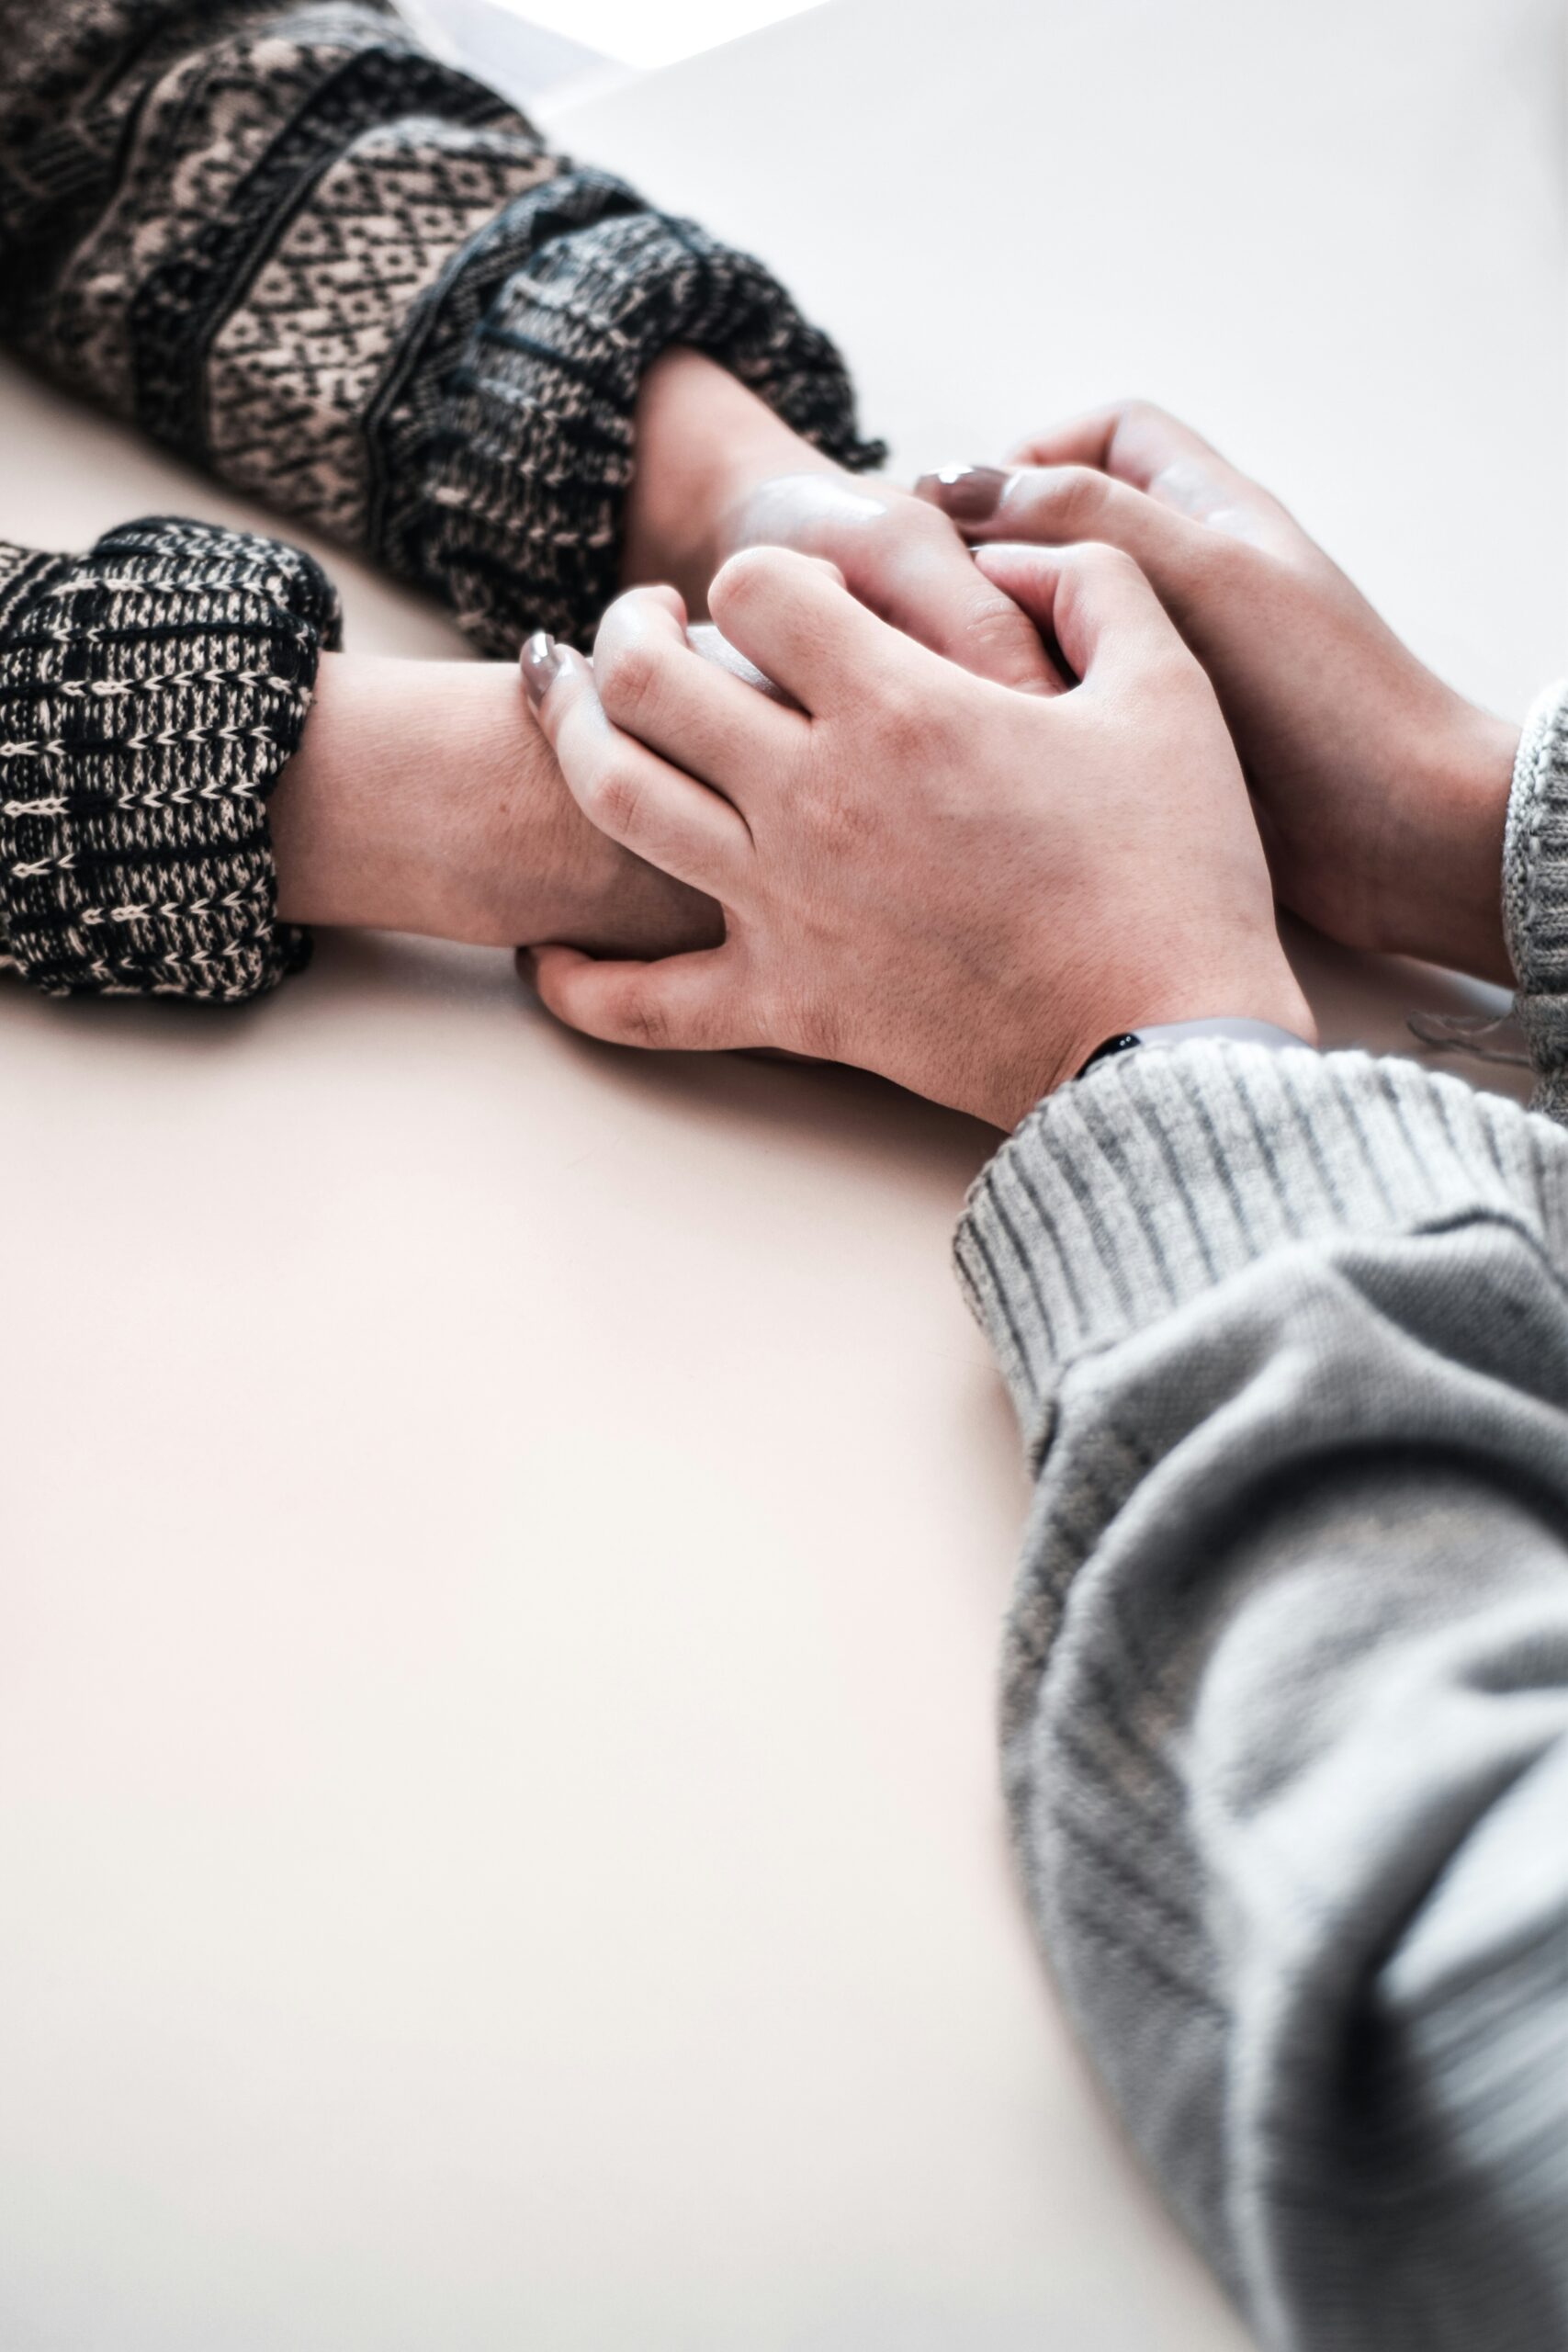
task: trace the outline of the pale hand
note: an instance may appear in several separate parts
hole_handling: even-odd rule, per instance
[[[1420,663],[1276,499],[1230,465],[1190,428],[1146,402],[1113,407],[1030,440],[1007,468],[961,468],[922,478],[918,491],[977,544],[1107,542],[1134,558],[1213,684],[1243,760],[1280,901],[1348,945],[1416,955],[1505,981],[1511,978],[1500,919],[1502,838],[1517,729],[1467,703]]]
[[[569,794],[510,664],[414,661],[327,653],[299,748],[280,776],[268,803],[281,918],[304,924],[391,929],[506,948],[533,937],[565,938],[604,951],[652,955],[708,944],[721,935],[717,910],[682,885],[635,858],[588,823]]]
[[[1111,550],[992,550],[980,560],[988,579],[1051,631],[1082,684],[1049,699],[976,678],[884,625],[848,593],[829,566],[781,550],[739,555],[713,582],[711,611],[728,640],[793,698],[772,703],[690,648],[680,598],[664,588],[623,596],[602,624],[592,665],[541,639],[525,649],[524,670],[568,785],[586,815],[613,839],[721,903],[728,931],[722,947],[653,963],[602,961],[554,945],[529,958],[541,999],[570,1025],[613,1043],[685,1049],[762,1046],[852,1062],[1007,1127],[1119,1029],[1219,1014],[1251,1016],[1312,1035],[1310,1016],[1278,943],[1269,879],[1240,771],[1211,688],[1133,564]]]
[[[856,596],[880,616],[979,674],[1033,693],[1060,691],[1062,684],[1029,620],[977,570],[956,528],[933,507],[883,479],[847,474],[792,432],[761,401],[719,366],[696,352],[677,348],[664,354],[644,378],[636,420],[637,469],[627,506],[622,583],[672,582],[694,616],[702,611],[712,577],[729,556],[750,546],[784,546],[833,561]]]

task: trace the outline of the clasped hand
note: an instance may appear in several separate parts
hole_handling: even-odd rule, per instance
[[[737,537],[792,540],[793,550],[745,548],[717,571],[708,603],[723,636],[791,697],[781,708],[696,655],[678,594],[651,586],[622,597],[601,627],[592,663],[547,644],[525,650],[524,674],[572,796],[596,830],[721,908],[724,942],[656,962],[601,961],[555,944],[530,958],[540,996],[568,1023],[612,1042],[671,1047],[770,1046],[856,1062],[942,1101],[1008,1125],[1117,1030],[1213,1015],[1251,1016],[1312,1037],[1312,1019],[1278,940],[1274,896],[1346,944],[1426,956],[1497,978],[1507,972],[1499,907],[1502,833],[1517,731],[1464,702],[1421,666],[1277,502],[1174,419],[1140,403],[1075,423],[1024,445],[1014,464],[925,477],[919,497],[950,537],[920,536],[894,494],[824,473],[753,490]],[[976,551],[965,574],[953,569],[959,532]]]
[[[765,698],[691,649],[681,598],[664,587],[632,592],[605,616],[592,661],[536,639],[525,650],[525,677],[571,793],[592,822],[616,842],[719,902],[727,929],[721,946],[650,962],[596,959],[559,944],[535,950],[531,967],[542,1000],[570,1025],[610,1042],[675,1048],[768,1047],[850,1061],[1003,1126],[1010,1125],[1117,1028],[1231,1011],[1311,1035],[1310,1016],[1278,942],[1269,878],[1238,763],[1210,686],[1129,557],[1097,546],[1057,553],[997,548],[978,558],[979,572],[1058,643],[1079,685],[1055,695],[1025,693],[969,673],[886,625],[852,595],[832,566],[789,550],[754,549],[730,560],[712,585],[710,610],[724,637],[787,694],[787,705]]]

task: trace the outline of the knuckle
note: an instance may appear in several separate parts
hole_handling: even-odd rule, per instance
[[[599,767],[583,793],[584,812],[598,829],[614,839],[623,839],[635,829],[642,797],[641,786],[634,766],[626,761],[611,757]]]
[[[874,725],[880,760],[901,772],[937,753],[944,744],[947,732],[945,713],[933,707],[919,708],[905,693],[884,690],[876,697],[874,708]],[[843,822],[859,830],[863,826],[864,813],[861,803],[852,796],[840,795],[844,812]]]
[[[1049,488],[1059,524],[1076,537],[1086,537],[1107,509],[1111,487],[1106,477],[1091,468],[1072,464],[1054,470]]]
[[[1145,584],[1145,576],[1135,560],[1122,548],[1102,541],[1090,541],[1076,550],[1075,560],[1080,575],[1086,583],[1098,588],[1126,588]]]
[[[1144,396],[1134,396],[1116,404],[1115,413],[1119,424],[1124,426],[1140,426],[1155,424],[1168,424],[1174,421],[1168,411],[1157,403]]]
[[[1037,632],[1017,605],[998,589],[974,595],[965,616],[965,631],[975,653],[981,656],[1008,657],[1022,653],[1038,645]]]
[[[621,1041],[629,1046],[648,1050],[661,1050],[668,1045],[671,1030],[668,1014],[656,1001],[634,995],[627,998],[618,1010],[616,1027]]]
[[[711,595],[718,595],[727,605],[745,607],[766,596],[778,583],[781,568],[787,568],[789,558],[778,549],[765,547],[753,547],[739,550],[728,559],[714,581]]]
[[[622,638],[605,646],[595,661],[595,679],[603,708],[614,723],[630,726],[646,714],[657,699],[661,667],[657,648],[643,637]]]

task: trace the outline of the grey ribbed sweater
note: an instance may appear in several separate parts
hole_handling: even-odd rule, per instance
[[[1404,1061],[1202,1044],[1111,1059],[1032,1113],[973,1191],[956,1246],[960,1275],[1004,1367],[1038,1476],[1003,1662],[1003,1769],[1028,1898],[1066,2003],[1142,2156],[1267,2346],[1289,2352],[1559,2352],[1568,2338],[1568,1145],[1559,1125]],[[1509,814],[1504,907],[1544,1111],[1568,1114],[1568,702],[1558,693],[1540,705],[1521,743]]]

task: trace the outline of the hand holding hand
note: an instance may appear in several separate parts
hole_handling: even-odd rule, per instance
[[[923,478],[917,489],[976,543],[1106,541],[1135,559],[1213,684],[1245,764],[1280,900],[1347,945],[1409,954],[1508,980],[1499,903],[1503,829],[1517,731],[1464,701],[1419,663],[1278,502],[1169,415],[1134,402],[1086,417],[1023,445],[1010,469],[965,468]]]
[[[281,917],[306,924],[391,929],[506,948],[531,938],[567,939],[607,952],[656,955],[708,944],[722,935],[717,909],[678,882],[642,863],[588,823],[567,791],[510,664],[414,661],[325,654],[299,748],[280,776],[268,803]]]
[[[932,506],[883,480],[847,474],[789,430],[761,400],[718,365],[692,350],[666,352],[644,379],[636,424],[637,469],[628,507],[622,576],[625,583],[672,582],[694,614],[702,611],[712,578],[728,557],[750,546],[787,546],[833,561],[854,594],[881,617],[981,675],[1032,693],[1060,691],[1062,684],[1029,620],[976,568],[955,527]]]
[[[1053,633],[1082,684],[1047,699],[970,675],[886,626],[850,595],[827,564],[761,549],[734,558],[714,582],[710,606],[727,639],[793,696],[794,707],[770,702],[690,649],[680,598],[664,588],[623,596],[602,624],[592,663],[537,639],[524,650],[525,674],[570,787],[586,814],[615,841],[721,902],[728,928],[723,946],[656,963],[597,962],[565,946],[541,948],[531,960],[541,998],[568,1023],[611,1042],[676,1048],[764,1046],[856,1063],[1006,1127],[1121,1028],[1219,1014],[1250,1016],[1312,1035],[1310,1017],[1279,944],[1268,875],[1235,756],[1208,683],[1130,560],[1104,548],[1060,554],[996,548],[980,559],[986,576]]]

